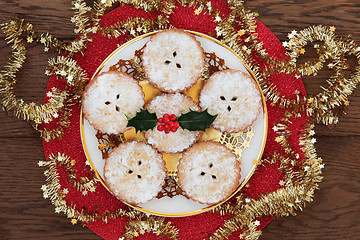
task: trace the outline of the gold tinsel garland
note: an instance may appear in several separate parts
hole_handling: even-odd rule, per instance
[[[24,20],[15,19],[10,21],[6,24],[2,24],[2,29],[6,35],[6,39],[12,46],[13,51],[12,56],[13,60],[5,67],[0,76],[0,91],[3,95],[2,101],[3,109],[7,111],[14,110],[15,116],[27,120],[33,121],[34,128],[39,130],[42,137],[46,140],[50,140],[62,136],[64,127],[68,125],[67,118],[69,114],[68,107],[70,101],[70,97],[67,90],[61,90],[54,88],[47,94],[49,98],[47,103],[40,105],[33,102],[29,103],[25,103],[23,99],[17,98],[14,92],[14,86],[16,83],[16,73],[18,72],[26,58],[25,37],[28,43],[32,43],[35,37],[39,41],[45,44],[45,46],[51,46],[47,43],[47,39],[51,39],[48,34],[44,34],[36,35],[32,25],[24,22]],[[59,122],[59,128],[48,131],[39,129],[39,125],[42,121],[48,123],[55,119],[59,118],[60,112],[65,116]]]
[[[73,89],[74,89],[76,96],[81,96],[83,91],[89,80],[84,72],[78,65],[76,61],[69,57],[61,56],[56,57],[58,58],[53,58],[49,60],[47,69],[45,73],[48,77],[55,75],[60,76],[62,80],[66,81],[68,86]]]
[[[123,237],[125,239],[133,239],[133,238],[146,233],[152,233],[156,235],[161,238],[166,237],[174,240],[178,240],[178,231],[175,227],[171,225],[171,222],[164,222],[164,218],[158,217],[152,215],[148,216],[144,214],[140,214],[134,219],[130,220],[128,224],[125,227],[125,233]]]
[[[332,61],[326,66],[336,71],[327,81],[329,88],[322,87],[323,91],[313,97],[308,98],[297,96],[293,99],[288,99],[280,94],[276,87],[266,82],[263,85],[263,90],[268,99],[272,101],[274,105],[278,103],[280,107],[295,107],[300,110],[305,108],[308,115],[312,117],[315,122],[327,125],[337,124],[339,120],[339,116],[343,114],[343,110],[338,108],[344,108],[349,105],[348,96],[352,93],[359,81],[360,73],[360,49],[353,40],[341,38],[334,34],[334,27],[313,26],[298,32],[294,31],[289,34],[290,41],[282,43],[288,50],[289,61],[280,61],[270,58],[263,59],[268,62],[267,67],[267,71],[263,71],[265,80],[271,75],[279,71],[289,75],[293,74],[297,77],[312,75],[316,76],[318,71],[324,67],[323,64],[327,59]],[[305,52],[304,46],[317,41],[323,42],[323,45],[315,44],[314,46],[318,54],[318,59],[308,61],[301,65],[296,63],[298,57]],[[358,66],[355,68],[355,72],[350,77],[346,79],[344,71],[348,69],[346,62],[346,56],[352,55],[356,57]]]
[[[41,137],[47,142],[51,141],[54,139],[60,139],[64,134],[64,130],[69,129],[70,127],[70,122],[69,118],[71,115],[71,107],[74,103],[77,98],[73,99],[70,99],[74,102],[71,102],[68,99],[63,106],[61,110],[61,112],[59,116],[56,115],[55,117],[60,119],[59,120],[56,128],[52,129],[48,129],[45,127],[41,127],[41,119],[38,118],[34,120],[32,124],[33,128],[38,131],[39,131]],[[48,97],[50,97],[50,102],[53,101],[52,98],[61,92],[66,93],[67,93],[67,91],[63,91],[55,88],[54,86],[47,94]],[[49,123],[48,119],[43,119],[44,123]]]
[[[285,156],[274,153],[271,159],[263,159],[259,164],[266,162],[279,165],[284,177],[283,187],[275,191],[262,196],[256,200],[248,198],[240,192],[237,196],[237,205],[226,203],[213,210],[221,214],[229,214],[233,215],[209,239],[223,239],[231,235],[233,231],[243,229],[242,238],[247,239],[257,239],[262,233],[256,229],[260,222],[255,219],[266,216],[279,217],[296,214],[296,210],[304,208],[306,202],[310,202],[321,178],[322,160],[316,156],[313,122],[301,132],[300,143],[306,161],[298,162],[299,153],[292,150],[287,140],[291,133],[286,124],[291,117],[299,117],[299,112],[305,110],[314,123],[336,124],[340,113],[339,108],[345,107],[349,104],[348,97],[353,91],[359,81],[360,73],[360,49],[354,41],[336,36],[333,29],[320,26],[311,27],[298,32],[294,31],[289,34],[290,41],[282,44],[289,50],[288,59],[281,61],[268,56],[256,33],[256,14],[245,9],[241,1],[232,0],[228,1],[231,14],[226,19],[222,19],[220,11],[212,6],[210,1],[181,0],[182,6],[195,6],[198,12],[204,12],[212,16],[217,25],[214,35],[218,37],[248,63],[261,85],[264,94],[271,105],[287,109],[284,121],[274,126],[274,130],[278,135],[275,140],[285,149]],[[43,137],[47,140],[61,137],[62,129],[67,126],[71,111],[67,108],[70,103],[77,102],[87,80],[86,75],[71,57],[74,53],[81,52],[91,40],[91,33],[100,33],[109,37],[117,37],[126,32],[131,38],[151,31],[170,27],[168,19],[176,7],[176,1],[168,1],[126,0],[101,0],[91,8],[82,0],[74,0],[72,8],[75,14],[71,21],[76,25],[75,32],[81,36],[70,44],[65,44],[48,33],[36,33],[31,24],[18,19],[13,20],[1,25],[7,40],[13,49],[12,60],[0,74],[0,92],[3,96],[2,102],[4,111],[14,110],[17,117],[33,121],[37,130],[41,121],[48,122],[59,116],[59,112],[63,113],[57,129],[48,130],[44,129],[40,130]],[[129,239],[149,231],[162,236],[177,239],[177,230],[169,222],[165,224],[163,218],[151,216],[132,210],[119,209],[114,212],[108,212],[102,215],[76,210],[72,204],[63,200],[68,191],[61,188],[58,177],[58,163],[71,170],[72,159],[58,152],[49,156],[50,161],[40,161],[39,165],[49,168],[45,171],[47,182],[43,187],[44,198],[50,198],[55,207],[55,211],[65,213],[68,217],[87,222],[125,216],[131,220],[126,227],[127,233],[120,239]],[[67,57],[60,57],[50,60],[47,75],[56,74],[67,83],[68,87],[64,92],[54,88],[47,104],[39,105],[32,103],[26,104],[14,94],[13,87],[16,82],[16,73],[22,66],[26,56],[25,39],[29,44],[35,40],[44,45],[44,51],[54,48],[58,51],[67,53]],[[314,97],[301,96],[299,92],[295,92],[290,99],[282,95],[275,85],[268,82],[270,75],[281,73],[298,77],[317,74],[327,60],[332,60],[328,66],[336,71],[328,80],[329,87]],[[163,15],[153,21],[137,18],[129,19],[109,27],[100,28],[100,18],[105,14],[106,8],[115,4],[129,4],[146,11],[162,11]],[[316,40],[324,43],[313,45],[319,55],[317,59],[301,65],[297,64],[298,57],[304,53],[304,47]],[[347,77],[343,71],[347,70],[346,59],[350,56],[356,57],[358,65],[354,73]],[[94,190],[94,180],[85,178],[84,182],[74,182],[76,188],[81,191]],[[266,62],[267,69],[261,72],[254,59],[254,55]],[[75,91],[70,95],[70,89]]]
[[[57,153],[56,155],[54,154],[49,155],[50,161],[41,161],[37,164],[41,167],[45,167],[49,168],[43,172],[46,177],[46,184],[42,185],[43,195],[45,199],[49,198],[55,207],[55,212],[58,213],[62,212],[62,213],[66,214],[68,218],[74,218],[84,222],[89,222],[99,220],[105,221],[106,222],[109,218],[113,219],[121,216],[125,216],[130,218],[134,218],[140,214],[136,211],[130,211],[119,209],[114,212],[107,212],[101,215],[97,213],[89,213],[83,210],[79,211],[70,203],[65,200],[65,196],[70,192],[67,188],[63,188],[60,183],[60,178],[58,174],[59,166],[61,165],[67,167],[68,172],[73,165],[72,161],[76,161],[62,153]],[[77,187],[83,189],[87,189],[87,188],[91,191],[95,191],[96,189],[95,181],[97,181],[95,177],[91,180],[89,180],[87,186],[79,182],[73,184]]]
[[[12,61],[5,67],[0,76],[0,93],[3,94],[2,104],[4,110],[8,111],[14,109],[15,115],[16,116],[25,120],[29,120],[50,121],[58,116],[58,112],[64,105],[65,100],[67,97],[67,93],[58,91],[54,93],[53,97],[49,101],[48,103],[42,105],[38,105],[32,102],[30,103],[25,103],[23,99],[18,99],[14,92],[14,86],[16,83],[16,74],[22,66],[26,58],[26,50],[24,40],[21,36],[23,34],[31,34],[33,29],[32,25],[24,22],[24,20],[12,20],[7,23],[2,25],[2,29],[6,35],[7,44],[12,44],[13,53],[12,54]]]

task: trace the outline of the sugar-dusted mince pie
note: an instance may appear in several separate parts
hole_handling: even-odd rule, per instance
[[[106,185],[117,198],[125,202],[135,205],[146,202],[155,197],[162,188],[165,182],[166,172],[165,163],[160,153],[144,142],[140,142],[132,141],[121,144],[110,153],[109,157],[105,160],[104,171],[104,177]]]
[[[214,204],[223,201],[233,193],[238,188],[240,177],[240,164],[237,160],[235,154],[228,148],[217,142],[207,141],[205,142],[198,142],[184,152],[178,166],[178,179],[181,187],[188,197],[197,202],[208,204]]]
[[[203,49],[198,41],[191,34],[179,29],[170,29],[157,33],[150,38],[143,51],[142,59],[145,72],[149,81],[159,89],[165,92],[180,92],[185,90],[193,85],[200,78],[204,68],[205,60],[205,55]]]
[[[198,140],[200,136],[200,131],[190,131],[186,129],[179,127],[176,132],[171,132],[167,134],[163,131],[159,131],[156,126],[153,130],[147,130],[144,136],[148,140],[146,141],[161,152],[174,153],[181,152],[190,146]],[[169,114],[175,114],[177,118],[182,114],[190,111],[190,109],[194,111],[199,111],[199,108],[196,102],[195,102],[189,97],[181,93],[169,94],[164,93],[152,99],[145,107],[150,112],[156,112],[157,118],[161,118],[165,113]]]
[[[127,117],[134,117],[139,110],[144,106],[144,94],[141,87],[135,79],[126,73],[117,71],[109,71],[96,76],[86,87],[83,95],[82,104],[84,116],[94,128],[101,131],[101,132],[111,134],[111,133],[116,134],[127,130]]]
[[[213,115],[218,114],[218,115],[212,125],[216,129],[220,130],[222,132],[238,132],[245,129],[253,124],[260,112],[261,106],[261,95],[254,79],[253,79],[247,74],[239,70],[229,69],[228,70],[218,71],[211,76],[204,85],[201,91],[199,101],[200,101],[200,105],[203,110],[208,109],[208,112]]]

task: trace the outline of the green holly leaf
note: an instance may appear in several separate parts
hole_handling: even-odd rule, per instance
[[[146,131],[155,127],[157,123],[157,117],[155,113],[151,113],[147,110],[142,109],[132,118],[128,119],[128,122],[127,127],[133,127],[137,130],[135,131]]]
[[[196,130],[204,131],[208,128],[209,128],[217,116],[218,115],[212,115],[208,113],[207,108],[205,111],[201,112],[191,111],[185,114],[182,114],[177,120],[183,129],[187,129],[191,131],[198,131]]]

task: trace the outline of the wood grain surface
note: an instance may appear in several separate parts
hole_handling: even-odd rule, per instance
[[[323,172],[324,179],[315,195],[314,201],[295,217],[282,218],[271,222],[263,231],[261,240],[280,239],[296,240],[323,239],[360,239],[360,92],[358,88],[350,98],[350,105],[347,110],[347,114],[336,127],[330,128],[320,125],[316,127],[317,149],[318,155],[322,157],[326,166]],[[43,148],[39,135],[30,127],[29,123],[15,118],[12,114],[0,111],[0,239],[100,239],[97,235],[80,225],[72,225],[64,215],[55,213],[50,201],[42,197],[41,187],[45,181],[42,168],[38,167],[37,163],[44,158]],[[350,34],[360,45],[360,4],[359,0],[255,0],[244,3],[251,10],[259,13],[259,19],[282,41],[287,41],[287,34],[294,30],[301,30],[311,25],[335,26],[337,35],[346,36]],[[11,17],[17,16],[31,22],[38,31],[49,32],[60,38],[69,42],[76,38],[70,20],[72,13],[70,0],[0,0],[0,23]],[[41,46],[35,44],[30,46],[26,63],[18,75],[18,83],[15,93],[26,100],[42,103],[48,79],[44,74],[48,58],[57,55],[53,52],[44,54]],[[317,78],[309,77],[304,79],[308,94],[313,95],[320,91],[320,86],[331,73],[323,70]],[[0,66],[4,66],[10,56],[11,50],[4,40],[4,35],[0,33]]]

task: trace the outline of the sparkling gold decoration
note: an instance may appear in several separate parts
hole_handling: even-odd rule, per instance
[[[303,151],[306,155],[306,162],[301,162],[275,153],[270,160],[263,159],[262,161],[266,161],[272,163],[281,163],[280,169],[284,172],[286,188],[281,188],[276,191],[263,196],[256,200],[247,198],[241,193],[238,194],[237,199],[239,205],[231,206],[227,203],[220,206],[215,211],[222,213],[230,213],[236,216],[228,221],[214,234],[212,239],[222,239],[230,236],[232,232],[241,229],[245,229],[250,226],[252,219],[263,216],[274,215],[279,217],[291,215],[296,215],[295,210],[304,208],[305,202],[312,201],[314,190],[318,188],[318,183],[322,180],[321,173],[322,166],[320,158],[317,158],[315,149],[313,144],[312,137],[314,133],[313,129],[314,125],[309,125],[303,132],[303,138],[300,140],[303,147]],[[298,171],[299,168],[304,170]],[[307,173],[304,174],[306,168]]]
[[[77,175],[74,166],[76,162],[74,159],[70,159],[69,157],[62,154],[57,154],[59,155],[50,155],[49,158],[54,164],[59,163],[64,167],[68,174],[68,180],[67,178],[68,183],[75,187],[77,191],[79,191],[84,195],[85,195],[89,192],[93,192],[96,190],[97,186],[96,187],[98,180],[93,176],[91,180],[86,177],[81,177],[78,181],[77,179]]]
[[[237,32],[239,35],[239,36],[243,36],[245,33],[246,32],[242,29]]]
[[[23,99],[18,99],[14,92],[14,86],[16,83],[16,74],[22,66],[26,58],[26,51],[24,39],[21,36],[21,34],[28,34],[33,32],[33,25],[26,23],[22,20],[15,19],[1,25],[3,31],[9,44],[12,44],[13,53],[11,62],[5,67],[0,76],[0,93],[3,95],[2,104],[5,111],[14,110],[16,116],[25,120],[38,121],[50,121],[57,115],[59,110],[63,107],[68,94],[65,92],[59,92],[58,94],[54,94],[49,102],[42,105],[38,105],[33,102],[29,103],[25,103]]]
[[[126,140],[124,134],[112,134],[110,135],[102,133],[99,130],[96,134],[96,138],[98,139],[98,147],[102,154],[102,158],[105,159],[108,157],[109,153],[113,148],[117,147],[120,143],[124,143]]]
[[[132,76],[139,81],[142,81],[146,79],[145,74],[142,67],[142,63],[141,56],[143,53],[143,48],[136,50],[134,55],[132,59],[126,60],[120,59],[117,64],[114,65],[109,67],[109,70],[116,70],[120,71],[125,72]]]
[[[126,232],[123,237],[126,239],[133,239],[133,238],[146,233],[152,233],[156,235],[161,238],[164,237],[175,240],[179,239],[178,236],[178,231],[175,227],[171,225],[171,222],[164,222],[164,218],[153,216],[148,216],[144,214],[139,214],[136,218],[130,221],[125,227]]]
[[[85,210],[77,210],[76,206],[66,200],[66,196],[68,193],[68,189],[63,189],[60,183],[59,170],[59,165],[67,165],[72,164],[69,156],[60,153],[49,155],[50,161],[41,161],[37,164],[41,167],[47,167],[48,169],[44,171],[44,176],[45,174],[47,180],[46,184],[42,186],[43,194],[43,198],[50,199],[55,208],[55,212],[59,213],[61,212],[67,215],[68,218],[72,218],[84,222],[89,222],[99,220],[106,222],[108,218],[112,219],[116,218],[120,216],[125,216],[131,219],[137,216],[138,212],[129,210],[119,209],[115,211],[107,211],[101,215],[97,213],[90,213]],[[78,189],[88,189],[91,191],[96,191],[96,185],[97,180],[94,174],[94,178],[90,180],[90,184],[86,185],[79,182],[78,185]],[[75,174],[69,171],[69,178],[73,178]]]
[[[159,19],[155,20],[148,20],[140,18],[131,18],[121,22],[119,22],[115,24],[110,27],[106,27],[102,28],[101,29],[102,34],[110,38],[111,37],[118,37],[123,34],[128,33],[133,37],[136,37],[148,32],[153,32],[151,31],[160,30],[155,26],[159,25],[163,25],[163,27],[159,29],[161,29],[166,28],[167,25],[166,20],[160,17]]]
[[[49,60],[49,64],[45,73],[49,76],[53,75],[57,75],[64,80],[65,80],[70,87],[74,87],[76,91],[76,94],[80,97],[82,94],[82,92],[89,80],[86,75],[83,71],[77,64],[74,60],[68,57],[60,56],[57,57]]]
[[[187,197],[180,187],[177,181],[177,172],[173,171],[169,172],[167,172],[167,175],[165,183],[162,190],[160,191],[156,197],[156,198],[161,199],[159,198],[167,197],[171,198],[177,195],[181,195],[185,197]]]
[[[54,115],[54,119],[58,119],[58,126],[54,129],[50,129],[41,126],[41,119],[35,119],[33,125],[32,123],[33,128],[39,131],[40,135],[44,140],[48,142],[58,138],[61,138],[63,136],[65,129],[69,129],[70,123],[69,118],[71,115],[71,106],[76,103],[73,102],[78,98],[73,98],[75,99],[67,100],[66,103],[62,106],[63,105],[59,105],[62,107],[62,111],[59,116],[58,114]],[[52,90],[47,93],[47,96],[51,98],[61,93],[62,91],[58,89],[54,88],[52,88]],[[48,119],[44,119],[44,123],[49,123]],[[51,99],[49,100],[52,101]]]
[[[316,95],[306,98],[299,95],[293,99],[289,99],[279,93],[274,85],[268,84],[265,80],[262,84],[263,91],[267,98],[281,107],[294,107],[300,110],[305,108],[308,115],[314,118],[316,122],[330,125],[338,123],[339,119],[348,103],[348,96],[352,94],[358,83],[360,78],[360,50],[356,43],[352,40],[347,38],[346,39],[336,36],[334,32],[335,28],[331,27],[330,29],[323,26],[313,26],[298,32],[293,32],[289,36],[290,40],[285,45],[289,51],[288,54],[290,58],[290,62],[283,62],[268,58],[263,59],[269,62],[267,72],[263,73],[263,79],[267,79],[271,75],[275,73],[280,69],[284,74],[307,75],[316,75],[319,70],[323,68],[324,61],[332,61],[326,66],[336,71],[327,81],[329,87],[322,87],[323,91]],[[316,41],[324,42],[322,46],[315,44],[314,46],[319,56],[317,59],[311,60],[301,65],[296,63],[299,55],[305,53],[303,47]],[[350,75],[350,77],[346,77],[344,71],[348,69],[346,61],[349,56],[354,56],[357,60],[357,65],[355,68],[355,72]]]
[[[249,128],[243,131],[242,132],[229,134],[230,133],[222,133],[219,142],[225,145],[230,149],[236,154],[238,160],[241,161],[241,152],[250,146],[251,139],[252,139],[254,135],[253,127],[249,127]]]
[[[223,43],[227,45],[246,61],[259,81],[269,105],[287,109],[283,123],[276,124],[273,128],[277,135],[276,140],[284,149],[284,154],[275,153],[268,159],[262,159],[259,163],[279,164],[281,170],[284,174],[284,179],[279,182],[281,188],[255,199],[250,199],[240,192],[236,197],[238,204],[225,203],[213,210],[220,214],[232,214],[209,238],[213,239],[226,239],[236,230],[243,229],[242,239],[257,239],[262,232],[257,231],[258,224],[257,219],[266,216],[280,217],[296,214],[296,210],[304,208],[306,202],[312,201],[314,192],[321,180],[321,172],[324,167],[322,159],[317,157],[315,148],[314,127],[313,123],[336,124],[345,107],[349,105],[348,96],[352,94],[360,79],[360,48],[352,39],[335,36],[335,27],[314,26],[300,31],[293,31],[288,35],[289,41],[282,43],[288,50],[289,61],[281,61],[268,56],[266,50],[258,39],[256,31],[256,14],[245,9],[242,1],[230,0],[228,2],[231,12],[227,18],[222,18],[217,24],[215,35],[221,37]],[[0,73],[0,91],[4,111],[14,110],[17,117],[33,121],[36,128],[42,131],[42,136],[49,140],[61,136],[71,112],[68,105],[79,101],[78,96],[81,92],[86,78],[71,57],[85,49],[93,33],[100,33],[109,37],[117,37],[124,33],[129,34],[130,38],[152,31],[171,27],[168,20],[178,3],[193,7],[202,13],[211,15],[215,21],[219,20],[220,13],[210,1],[200,0],[165,1],[153,0],[110,0],[96,2],[93,8],[86,5],[85,0],[74,0],[73,4],[74,16],[70,19],[75,25],[75,33],[80,34],[78,39],[67,45],[48,33],[36,33],[31,24],[19,19],[11,20],[1,26],[13,51],[11,60]],[[46,184],[42,186],[44,197],[50,199],[57,213],[65,213],[74,223],[78,221],[87,222],[99,220],[106,222],[108,218],[126,217],[130,219],[126,227],[126,234],[119,239],[130,239],[151,232],[159,236],[165,236],[172,239],[178,239],[177,230],[169,222],[165,223],[164,218],[146,215],[134,210],[120,209],[102,214],[79,211],[66,197],[70,190],[61,187],[58,171],[59,164],[71,170],[76,161],[60,153],[55,153],[49,156],[50,161],[40,161],[39,166],[48,167],[44,173],[47,177]],[[64,91],[56,89],[51,90],[48,103],[41,105],[26,103],[15,96],[13,89],[16,82],[16,74],[25,61],[26,49],[25,44],[31,44],[35,42],[43,44],[45,52],[52,48],[65,53],[67,57],[52,59],[48,67],[49,74],[56,74],[66,82],[69,88]],[[319,95],[306,97],[294,92],[292,97],[283,96],[274,84],[267,81],[271,75],[280,73],[292,75],[298,78],[306,75],[315,76],[319,70],[323,68],[326,61],[330,62],[327,67],[334,70],[334,74],[327,81],[328,85]],[[131,18],[108,27],[100,28],[100,20],[107,8],[115,3],[129,4],[148,12],[157,11],[162,12],[156,20],[150,20],[139,18]],[[301,133],[300,143],[302,147],[301,152],[294,152],[287,139],[292,133],[287,125],[291,116],[296,118],[301,110],[305,110],[312,120]],[[300,55],[305,53],[305,47],[316,40],[323,43],[314,45],[318,58],[299,65],[296,61]],[[87,179],[84,183],[74,184],[80,192],[96,190],[95,179]],[[60,116],[64,115],[57,129],[48,130],[39,128],[40,122],[50,122]],[[350,55],[357,59],[357,65],[354,72],[348,76],[344,72],[349,69],[346,61]],[[255,61],[254,56],[262,59],[267,67],[261,71]],[[75,96],[69,96],[68,89],[77,88]],[[302,155],[305,161],[297,161]],[[70,170],[69,175],[73,174]]]
[[[257,219],[256,221],[250,223],[250,224],[243,232],[239,237],[241,239],[251,240],[255,240],[259,238],[262,233],[262,232],[257,230],[257,226],[258,227],[260,223]]]
[[[68,123],[68,118],[70,114],[69,109],[69,105],[80,96],[70,96],[67,89],[60,90],[53,89],[46,104],[39,105],[33,102],[27,103],[22,99],[17,98],[14,92],[14,86],[16,83],[16,74],[22,66],[26,58],[26,53],[25,38],[29,44],[35,39],[43,44],[47,47],[53,47],[60,51],[63,50],[75,51],[76,49],[72,47],[70,48],[65,47],[58,41],[49,34],[39,34],[34,31],[32,25],[23,20],[15,19],[9,21],[1,26],[4,33],[9,44],[12,44],[13,53],[11,62],[6,66],[0,75],[0,92],[3,96],[2,100],[3,110],[9,111],[13,110],[16,117],[29,121],[33,121],[33,125],[36,130],[40,131],[42,137],[47,141],[61,137],[64,129]],[[68,76],[68,80],[75,77],[79,77],[83,80],[84,74],[79,75],[80,69],[73,60],[61,58],[59,57],[62,61],[61,74]],[[50,130],[39,128],[41,122],[48,123],[58,118],[61,112],[63,116],[60,120],[59,128]],[[72,66],[76,70],[67,72]],[[80,88],[82,86],[76,85]]]

